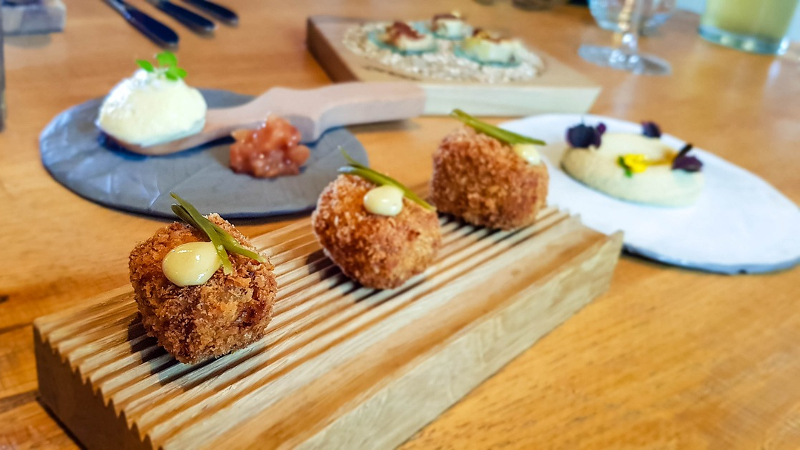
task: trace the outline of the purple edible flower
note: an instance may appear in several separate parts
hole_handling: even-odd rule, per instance
[[[693,156],[682,156],[674,158],[672,165],[672,170],[683,170],[689,172],[697,172],[701,170],[703,164],[700,160]]]
[[[651,121],[642,122],[643,131],[643,135],[648,137],[655,138],[660,138],[662,133],[658,125]]]
[[[600,147],[602,134],[606,131],[606,125],[600,122],[596,127],[588,126],[584,124],[577,125],[568,129],[566,135],[567,142],[574,148],[588,148],[591,146]]]
[[[693,156],[688,155],[689,151],[693,148],[692,144],[686,144],[679,152],[673,161],[672,166],[672,170],[683,170],[689,172],[697,172],[701,170],[703,164],[700,160]]]

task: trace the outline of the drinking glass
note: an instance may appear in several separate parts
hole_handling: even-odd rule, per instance
[[[638,53],[638,42],[640,29],[644,11],[648,11],[652,8],[653,0],[604,0],[610,3],[620,4],[618,9],[608,9],[619,11],[616,21],[621,32],[618,46],[612,47],[589,45],[582,45],[579,50],[579,54],[583,59],[600,66],[646,75],[667,75],[671,73],[671,67],[669,63],[656,56]]]
[[[651,35],[673,15],[676,5],[676,0],[653,0],[649,9],[643,9],[640,29],[641,35]],[[592,15],[600,27],[610,31],[620,32],[618,21],[618,16],[624,2],[616,0],[589,0],[588,4]]]
[[[749,52],[767,54],[783,54],[787,48],[789,42],[787,35],[793,15],[798,4],[798,0],[707,0],[706,9],[702,16],[699,31],[700,35],[711,42]]]

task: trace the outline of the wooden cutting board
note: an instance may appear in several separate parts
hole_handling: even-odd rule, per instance
[[[381,449],[397,446],[542,337],[607,289],[621,249],[621,233],[609,237],[584,227],[577,218],[554,208],[543,210],[536,224],[514,232],[492,231],[442,217],[444,247],[431,267],[396,290],[379,291],[359,286],[343,276],[321,252],[308,219],[253,239],[255,246],[266,250],[275,266],[279,287],[274,318],[265,337],[244,350],[193,366],[178,363],[144,332],[129,285],[88,301],[92,305],[36,319],[33,327],[41,400],[88,449],[295,448]]]
[[[491,84],[472,82],[446,81],[422,78],[391,72],[382,66],[348,50],[342,41],[348,28],[368,22],[367,20],[327,16],[310,16],[307,22],[307,47],[333,81],[413,81],[420,85],[426,93],[427,100],[424,115],[446,115],[458,107],[474,115],[491,116],[513,116],[546,113],[587,113],[601,91],[600,86],[548,54],[526,42],[526,46],[540,56],[544,63],[545,69],[541,75],[529,81]]]

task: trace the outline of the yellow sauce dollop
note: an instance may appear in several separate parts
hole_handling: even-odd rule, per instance
[[[521,157],[527,162],[532,165],[537,165],[541,163],[541,157],[539,153],[536,145],[532,144],[517,144],[513,146],[513,151]]]
[[[210,279],[221,265],[221,261],[212,242],[190,242],[176,247],[167,254],[162,263],[162,270],[166,277],[173,283],[179,286],[190,286],[203,284]]]
[[[404,194],[402,190],[394,186],[388,185],[384,185],[372,189],[366,193],[363,200],[365,208],[371,213],[386,216],[395,216],[401,212],[403,207],[403,198]]]

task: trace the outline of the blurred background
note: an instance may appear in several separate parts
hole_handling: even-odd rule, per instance
[[[699,14],[704,12],[706,0],[677,0],[677,8],[695,12]],[[789,33],[789,38],[793,41],[800,41],[800,9],[798,9],[793,18]]]

